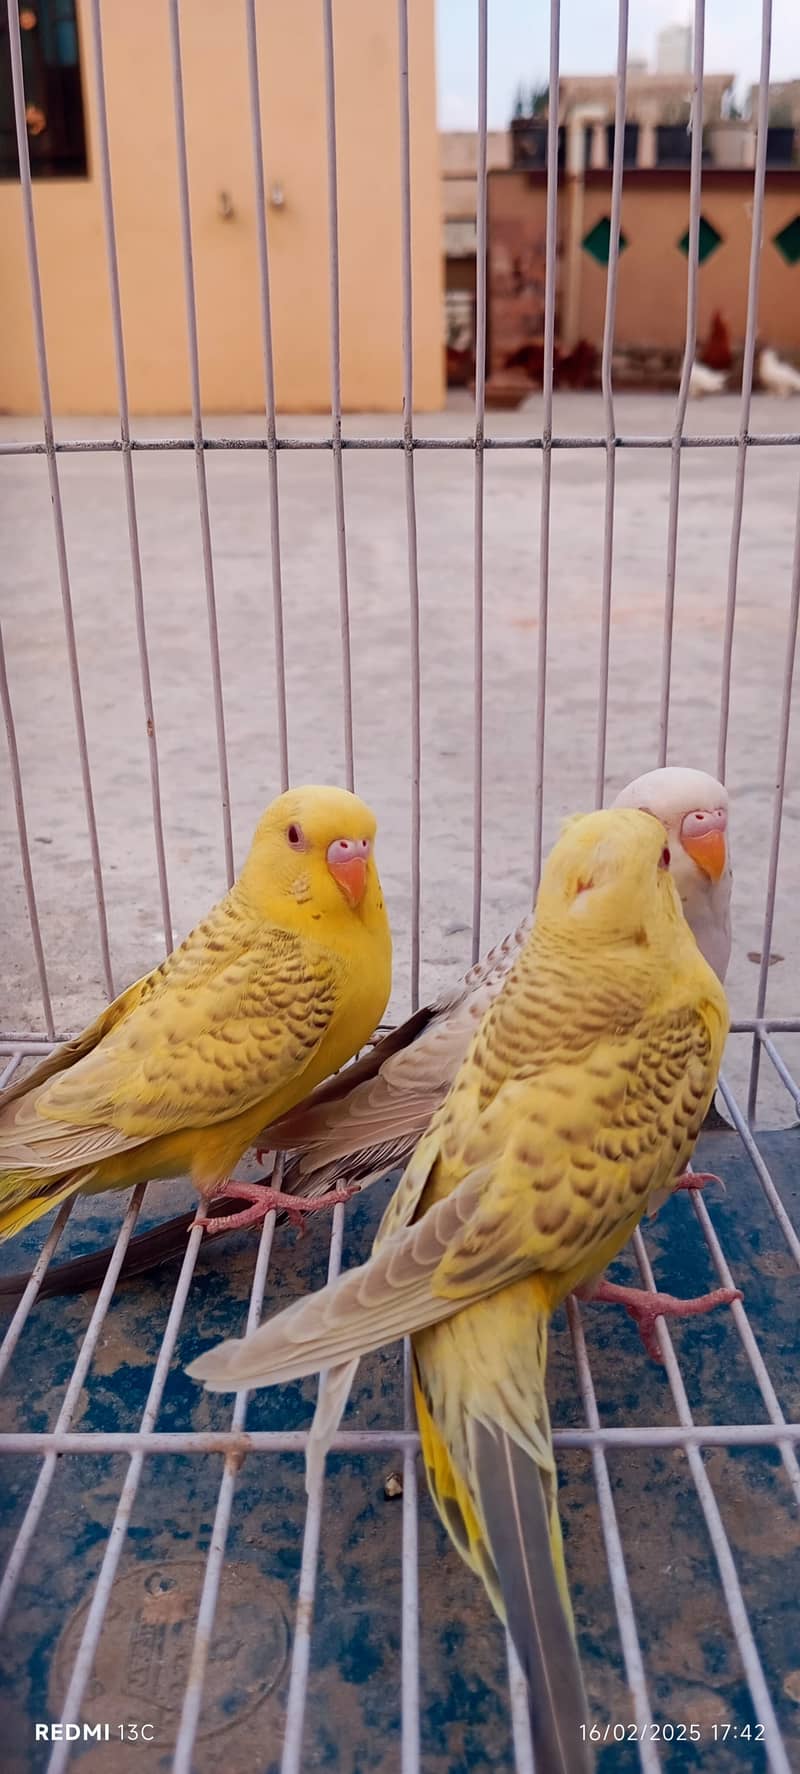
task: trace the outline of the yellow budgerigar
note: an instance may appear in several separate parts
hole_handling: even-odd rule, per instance
[[[590,1765],[586,1705],[574,1638],[557,1511],[556,1476],[545,1388],[548,1327],[552,1312],[571,1290],[591,1283],[627,1241],[650,1201],[684,1170],[712,1096],[728,1025],[726,996],[690,934],[670,872],[665,829],[652,815],[625,808],[571,820],[545,865],[532,928],[504,986],[481,1021],[451,1090],[419,1145],[383,1220],[370,1261],[274,1318],[244,1340],[226,1342],[194,1362],[189,1372],[219,1392],[283,1382],[327,1368],[308,1454],[313,1471],[335,1432],[360,1355],[408,1332],[412,1335],[414,1384],[423,1455],[434,1502],[459,1552],[481,1578],[510,1632],[527,1677],[536,1763],[548,1774],[582,1774]]]
[[[263,1126],[284,1113],[356,1051],[373,1031],[385,1008],[391,985],[391,936],[374,857],[375,818],[356,795],[333,787],[307,786],[288,791],[270,805],[257,828],[247,860],[232,889],[164,962],[121,994],[79,1037],[59,1049],[0,1098],[0,1239],[7,1238],[76,1191],[94,1192],[189,1172],[204,1202],[224,1196],[249,1200],[251,1206],[220,1223],[248,1224],[285,1200],[263,1185],[230,1181],[230,1172]]]

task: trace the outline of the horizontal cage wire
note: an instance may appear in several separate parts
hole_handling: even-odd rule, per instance
[[[169,953],[182,926],[177,868],[169,866],[175,748],[169,696],[158,697],[148,584],[155,571],[145,473],[167,474],[169,454],[193,453],[200,563],[192,619],[204,627],[221,882],[234,880],[237,843],[234,691],[252,695],[251,679],[237,683],[226,653],[214,462],[265,453],[264,480],[256,483],[264,556],[259,622],[271,617],[275,791],[298,779],[295,702],[311,689],[294,667],[293,556],[286,539],[292,453],[333,461],[306,496],[331,501],[333,524],[328,573],[338,632],[339,780],[360,790],[376,780],[363,721],[364,661],[357,648],[362,550],[378,527],[369,457],[402,452],[392,490],[405,583],[407,755],[390,754],[405,797],[392,793],[385,823],[398,849],[401,988],[391,1022],[428,999],[428,787],[440,734],[427,721],[436,589],[426,568],[431,502],[423,477],[442,451],[472,454],[471,629],[456,663],[468,678],[469,835],[468,964],[487,950],[483,927],[498,912],[495,736],[505,708],[492,653],[494,499],[506,475],[524,473],[525,520],[536,551],[525,593],[531,720],[522,820],[514,813],[526,892],[534,889],[560,800],[551,716],[562,626],[553,587],[561,474],[575,452],[600,452],[592,565],[599,662],[582,794],[602,806],[619,757],[613,671],[626,461],[668,452],[663,603],[650,629],[652,765],[673,756],[686,483],[706,452],[733,450],[713,767],[742,793],[741,849],[753,784],[771,799],[753,1000],[735,1018],[719,1094],[721,1129],[702,1135],[698,1156],[720,1167],[729,1187],[723,1202],[693,1193],[636,1235],[624,1260],[634,1281],[655,1292],[655,1268],[699,1293],[711,1277],[744,1296],[689,1335],[656,1322],[661,1367],[647,1361],[631,1327],[570,1301],[553,1334],[554,1425],[569,1571],[601,1768],[790,1768],[799,1751],[796,1578],[800,1424],[794,1369],[797,1269],[798,1006],[768,1014],[776,919],[784,916],[792,695],[800,597],[800,499],[780,519],[795,541],[780,614],[783,677],[773,685],[763,770],[734,747],[733,702],[747,475],[765,450],[798,450],[800,431],[755,430],[753,408],[770,94],[772,3],[763,0],[742,383],[734,431],[688,429],[689,384],[696,353],[703,171],[704,0],[694,0],[685,341],[677,399],[665,434],[621,428],[614,381],[630,9],[619,0],[610,224],[599,399],[578,409],[583,430],[559,430],[555,367],[562,192],[557,104],[547,117],[543,385],[538,429],[487,432],[489,1],[477,0],[476,379],[470,434],[414,415],[414,191],[409,0],[396,0],[403,414],[346,429],[342,369],[342,168],[337,151],[339,16],[332,0],[320,0],[330,327],[330,419],[278,431],[263,105],[263,49],[257,0],[243,0],[265,424],[209,432],[204,421],[182,33],[188,10],[166,0],[191,419],[171,435],[132,434],[104,41],[111,14],[94,0],[84,6],[118,408],[116,434],[56,436],[29,146],[19,5],[8,0],[10,59],[42,435],[0,437],[5,475],[44,455],[86,832],[86,866],[66,877],[64,892],[94,890],[96,956],[83,963],[110,999],[123,982],[115,957],[119,884],[106,873],[95,730],[70,529],[86,458],[120,457],[162,948]],[[215,1766],[221,1743],[231,1764],[295,1773],[324,1759],[343,1769],[509,1767],[535,1774],[524,1677],[475,1580],[451,1556],[419,1491],[409,1345],[371,1359],[325,1468],[303,1492],[311,1387],[210,1400],[182,1376],[187,1359],[212,1338],[257,1327],[268,1296],[279,1304],[365,1256],[392,1182],[333,1208],[328,1230],[288,1245],[271,1212],[257,1239],[220,1257],[194,1222],[177,1267],[124,1284],[125,1258],[138,1231],[165,1216],[163,1186],[139,1186],[114,1215],[105,1197],[60,1205],[45,1227],[16,1241],[33,1268],[0,1342],[9,1525],[0,1599],[6,1678],[22,1698],[8,1709],[11,1766],[59,1773],[87,1747],[79,1731],[109,1724],[124,1736],[91,1741],[91,1767],[125,1769],[142,1747],[123,1735],[131,1720],[154,1731],[159,1765],[182,1774]],[[36,851],[42,784],[32,796],[14,716],[26,688],[0,630],[0,678],[21,877],[42,1014],[35,1028],[16,1012],[1,1043],[3,1086],[68,1035],[46,959],[55,897]],[[114,1247],[97,1293],[36,1307],[55,1255],[105,1243],[113,1224]],[[549,0],[548,93],[559,93],[561,6]],[[34,1738],[34,1718],[64,1729]],[[765,1100],[775,1129],[754,1124]]]

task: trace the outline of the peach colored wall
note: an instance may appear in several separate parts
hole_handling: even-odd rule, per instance
[[[646,345],[681,348],[684,339],[688,261],[675,245],[689,226],[688,183],[663,182],[665,176],[655,172],[642,186],[623,187],[621,226],[628,242],[619,264],[616,339],[619,346]],[[715,308],[723,313],[733,344],[740,343],[745,332],[752,209],[752,173],[707,174],[703,181],[702,214],[723,237],[723,244],[700,266],[698,282],[698,338],[705,337]],[[800,263],[790,267],[772,243],[774,235],[800,213],[800,174],[768,180],[765,201],[758,326],[763,338],[780,351],[800,352]],[[579,335],[599,346],[602,340],[607,270],[582,251],[580,267]],[[593,186],[590,179],[585,190],[583,236],[610,211],[609,183]]]
[[[627,174],[623,187],[622,230],[628,242],[619,264],[616,334],[617,347],[649,346],[682,350],[685,334],[687,261],[676,245],[689,225],[688,176],[656,171]],[[544,174],[512,171],[489,174],[489,333],[491,370],[502,368],[510,351],[542,333],[543,247],[546,191]],[[752,213],[752,171],[710,169],[703,177],[702,214],[723,236],[723,244],[700,266],[698,284],[698,338],[706,337],[715,308],[724,315],[734,347],[742,342],[745,330]],[[800,169],[767,173],[758,326],[763,340],[797,358],[800,353],[800,263],[790,267],[773,244],[774,235],[800,214]],[[579,302],[576,335],[599,347],[602,343],[607,270],[583,250],[579,254]],[[581,238],[611,210],[610,175],[589,173],[585,185]],[[560,254],[557,323],[565,305],[563,248],[567,239],[570,193],[565,179],[559,189],[558,225]]]
[[[111,154],[130,398],[134,413],[184,412],[190,407],[167,12],[164,0],[102,1]],[[203,405],[206,411],[258,411],[263,404],[259,292],[244,10],[221,0],[195,0],[180,10]],[[338,139],[343,401],[348,410],[397,409],[402,399],[399,98],[396,9],[366,0],[337,0],[334,12]],[[282,183],[286,207],[268,212],[277,402],[283,410],[324,410],[329,402],[328,238],[322,10],[317,0],[295,0],[286,8],[257,0],[265,179]],[[34,196],[53,400],[56,412],[80,414],[117,411],[98,165],[92,43],[88,0],[78,0],[90,174],[88,180],[35,181]],[[442,279],[433,0],[410,0],[410,50],[415,406],[435,410],[443,402]],[[0,183],[0,410],[22,413],[39,411],[19,184]],[[217,212],[219,192],[229,193],[236,213],[227,221]]]

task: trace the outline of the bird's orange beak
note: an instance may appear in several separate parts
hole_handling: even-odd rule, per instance
[[[337,839],[328,847],[326,860],[329,871],[351,906],[355,908],[359,906],[366,892],[368,863],[371,847],[369,840]]]
[[[722,810],[716,810],[712,813],[692,813],[686,816],[681,827],[681,841],[685,851],[706,876],[714,883],[718,882],[725,870],[727,863],[727,852],[725,834],[726,819]]]

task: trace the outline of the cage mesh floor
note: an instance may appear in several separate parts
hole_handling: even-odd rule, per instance
[[[199,1348],[241,1329],[262,1296],[266,1312],[324,1281],[330,1265],[364,1258],[394,1180],[390,1177],[299,1237],[284,1226],[209,1242],[192,1233],[184,1261],[86,1297],[20,1305],[6,1335],[0,1445],[5,1450],[2,1678],[6,1766],[13,1772],[74,1763],[97,1771],[141,1767],[142,1740],[117,1735],[148,1727],[148,1767],[212,1769],[223,1751],[229,1767],[396,1769],[418,1721],[421,1766],[436,1771],[531,1767],[522,1718],[510,1700],[505,1640],[482,1591],[448,1544],[417,1475],[400,1345],[365,1360],[320,1496],[305,1497],[302,1448],[314,1403],[315,1381],[254,1394],[245,1407],[199,1391],[182,1370]],[[763,1768],[795,1765],[800,1752],[800,1676],[795,1625],[800,1571],[800,1383],[797,1376],[797,1241],[790,1234],[800,1211],[800,1126],[750,1135],[732,1098],[719,1103],[741,1126],[704,1134],[695,1162],[723,1176],[727,1189],[670,1201],[613,1273],[688,1296],[734,1278],[744,1302],[662,1332],[665,1363],[649,1361],[631,1322],[614,1306],[571,1307],[554,1322],[549,1382],[559,1459],[561,1509],[572,1593],[601,1768]],[[56,1259],[97,1247],[135,1216],[102,1200],[78,1203],[61,1233]],[[35,1722],[66,1718],[113,1735],[72,1745],[35,1742]],[[37,1257],[42,1227],[1,1250],[3,1273]],[[163,1203],[140,1211],[137,1230],[163,1216]]]

